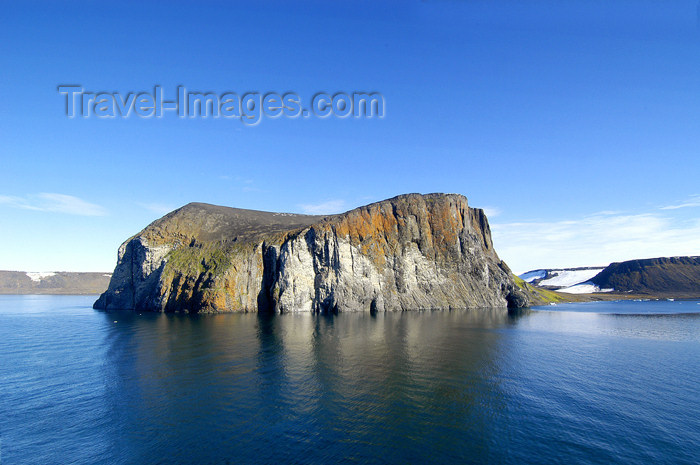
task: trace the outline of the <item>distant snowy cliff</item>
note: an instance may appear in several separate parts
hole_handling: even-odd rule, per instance
[[[529,283],[544,288],[572,294],[602,292],[606,292],[607,290],[602,290],[589,281],[605,268],[603,267],[583,267],[581,268],[543,269],[534,270],[524,273],[518,277]]]
[[[107,289],[112,273],[86,272],[34,272],[12,271],[0,271],[0,294],[99,294]]]
[[[700,257],[688,256],[686,257],[667,257],[633,260],[611,264],[606,267],[555,269],[542,269],[529,271],[520,275],[522,280],[539,287],[573,294],[607,292],[643,294],[645,295],[685,297],[700,296]]]

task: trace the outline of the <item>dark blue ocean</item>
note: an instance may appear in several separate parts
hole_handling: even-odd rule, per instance
[[[172,464],[497,463],[700,464],[700,303],[696,302],[606,302],[552,306],[515,317],[501,310],[413,312],[380,314],[296,315],[261,316],[248,314],[186,316],[92,311],[93,297],[57,296],[0,296],[0,464]]]

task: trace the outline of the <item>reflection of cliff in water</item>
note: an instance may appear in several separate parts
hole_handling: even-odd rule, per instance
[[[289,409],[282,420],[289,426],[311,422],[327,433],[318,441],[365,441],[369,444],[392,447],[401,441],[402,425],[409,425],[413,433],[424,438],[434,436],[435,445],[460,443],[457,438],[445,439],[468,424],[474,435],[488,442],[491,417],[504,407],[496,384],[494,354],[498,347],[500,335],[498,329],[508,325],[515,319],[504,309],[478,310],[472,311],[452,311],[385,313],[374,316],[367,314],[344,314],[334,315],[288,314],[269,317],[265,324],[266,331],[259,330],[261,354],[272,354],[283,359],[266,359],[267,372],[259,373],[263,387],[273,380],[279,387],[264,389],[268,395],[273,395]],[[272,416],[277,422],[282,415],[276,412]],[[300,431],[298,440],[308,440]]]
[[[118,429],[120,424],[129,424],[130,434],[114,434],[112,447],[123,457],[144,458],[135,462],[153,462],[156,457],[173,457],[161,438],[174,435],[181,438],[183,451],[201,446],[191,430],[194,422],[198,429],[212,430],[211,439],[228,439],[231,430],[239,429],[250,417],[236,415],[241,390],[248,392],[256,371],[257,338],[255,332],[255,315],[192,316],[125,312],[105,312],[105,323],[109,325],[106,338],[109,347],[104,371],[106,404],[111,411],[108,416],[122,420],[110,426]],[[211,458],[217,456],[213,449]]]
[[[116,435],[121,442],[112,446],[134,458],[156,453],[162,432],[182,437],[183,451],[190,447],[202,448],[189,429],[195,424],[209,431],[210,461],[221,459],[219,444],[235,441],[236,448],[262,453],[283,436],[298,447],[321,454],[324,448],[344,441],[386,448],[402,447],[400,454],[424,455],[426,451],[412,450],[410,437],[419,437],[451,450],[463,443],[465,430],[474,434],[469,446],[473,449],[475,440],[484,448],[484,459],[494,459],[488,443],[493,434],[491,417],[503,408],[498,379],[497,353],[501,331],[514,321],[506,309],[385,313],[374,315],[359,313],[333,315],[293,314],[274,315],[242,314],[187,316],[162,314],[104,313],[109,350],[105,370],[106,397],[121,400],[110,404],[110,416],[123,419],[122,424],[137,425],[132,435]],[[288,451],[290,459],[299,449]]]

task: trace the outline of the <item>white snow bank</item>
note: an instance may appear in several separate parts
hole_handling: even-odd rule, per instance
[[[590,280],[605,268],[598,268],[579,270],[551,270],[549,274],[554,276],[540,282],[538,286],[569,287],[583,283]]]
[[[546,274],[546,270],[533,270],[535,271],[530,271],[519,275],[520,278],[529,283],[537,279],[545,278]]]
[[[41,279],[48,277],[54,276],[57,274],[54,272],[26,272],[26,274],[32,281],[37,282],[41,281]]]
[[[601,289],[590,281],[588,281],[568,287],[556,290],[559,292],[575,294],[593,293],[606,292],[612,292],[614,289]]]

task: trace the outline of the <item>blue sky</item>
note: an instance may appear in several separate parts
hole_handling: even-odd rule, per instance
[[[341,211],[406,192],[458,192],[467,196],[472,206],[487,207],[497,250],[516,272],[542,267],[598,265],[618,260],[656,256],[700,254],[700,34],[697,1],[557,1],[509,2],[444,0],[393,2],[18,2],[3,5],[4,24],[0,31],[0,269],[111,271],[119,244],[165,212],[192,201],[264,210],[324,213]],[[223,92],[296,92],[304,98],[319,92],[378,91],[386,98],[384,119],[266,119],[251,127],[226,119],[66,118],[58,84],[81,84],[86,90],[115,92],[150,91],[156,83],[172,95],[179,83],[192,90]]]

